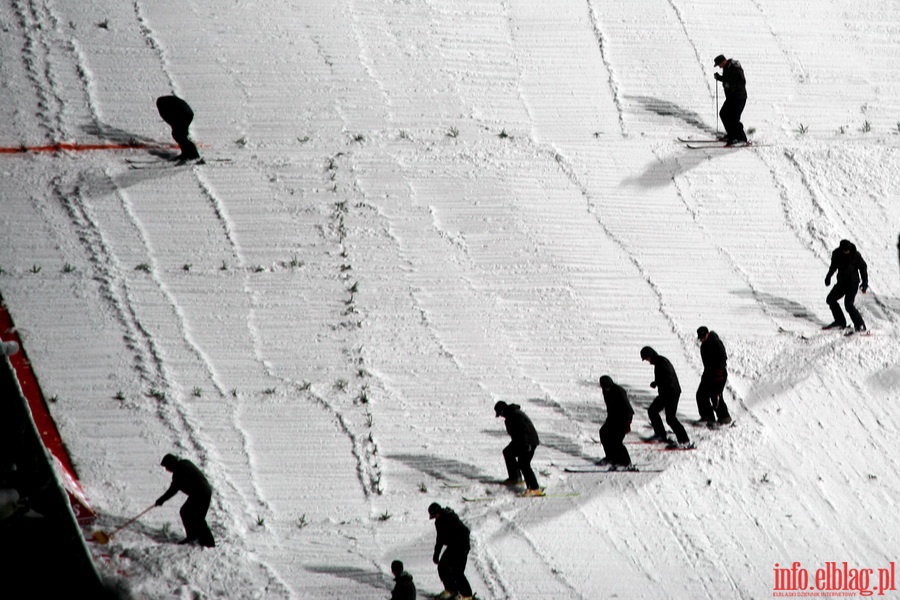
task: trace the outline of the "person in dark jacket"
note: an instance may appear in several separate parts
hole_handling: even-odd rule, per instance
[[[715,73],[714,78],[722,83],[725,94],[725,101],[722,106],[719,115],[726,132],[724,140],[728,146],[740,142],[746,143],[748,140],[740,119],[747,100],[746,81],[742,65],[736,60],[727,58],[723,55],[719,55],[714,60],[715,66],[722,69],[722,74]]]
[[[506,429],[511,438],[511,442],[502,450],[508,474],[508,479],[502,483],[509,485],[515,485],[521,482],[523,475],[527,488],[523,495],[532,495],[539,496],[543,494],[530,463],[540,442],[538,435],[532,422],[517,404],[508,404],[500,400],[494,405],[495,417],[504,417]]]
[[[704,326],[697,328],[697,334],[701,344],[700,349],[703,366],[703,371],[696,395],[696,399],[701,422],[713,427],[717,422],[722,425],[730,425],[732,421],[723,394],[727,379],[727,354],[724,346],[716,332],[710,330]]]
[[[416,588],[411,575],[404,570],[404,566],[402,562],[398,560],[394,560],[391,564],[391,570],[395,579],[395,585],[390,600],[416,600]]]
[[[840,241],[839,246],[832,253],[831,264],[825,279],[825,285],[830,287],[832,276],[837,273],[837,283],[826,298],[834,319],[832,323],[824,327],[824,329],[843,328],[847,326],[846,318],[839,305],[839,300],[843,297],[845,307],[852,321],[856,331],[866,331],[866,325],[862,317],[854,305],[856,295],[858,288],[865,294],[868,289],[868,282],[867,265],[853,243],[845,239]]]
[[[659,413],[665,409],[666,421],[675,434],[677,442],[669,442],[670,447],[685,448],[692,448],[693,446],[685,429],[678,419],[676,414],[679,400],[682,391],[674,368],[668,359],[660,355],[651,347],[645,345],[640,352],[641,358],[654,366],[655,379],[650,385],[658,390],[659,394],[648,409],[648,414],[654,430],[654,435],[651,439],[658,441],[669,441]]]
[[[186,544],[197,543],[204,547],[215,547],[215,541],[206,521],[206,516],[211,502],[212,488],[206,478],[196,465],[187,459],[182,459],[169,453],[163,457],[161,464],[166,470],[172,473],[172,482],[168,490],[155,501],[156,506],[160,507],[180,491],[189,496],[179,511],[186,533],[186,538],[179,543]]]
[[[436,503],[432,503],[428,508],[429,518],[435,520],[436,540],[433,557],[433,562],[438,565],[438,573],[445,589],[437,598],[451,598],[458,593],[461,600],[471,600],[473,593],[470,585],[464,573],[470,548],[470,531],[453,510],[447,507],[443,507]]]
[[[195,160],[201,158],[196,146],[189,138],[189,127],[195,114],[185,100],[173,95],[160,97],[156,101],[157,109],[162,119],[170,125],[173,138],[179,146],[181,153],[177,160],[184,161]]]
[[[615,468],[631,468],[631,459],[624,442],[625,435],[630,432],[634,411],[628,399],[626,391],[612,380],[608,375],[600,376],[599,383],[607,409],[607,417],[599,431],[600,439],[606,455],[600,464],[608,464]]]

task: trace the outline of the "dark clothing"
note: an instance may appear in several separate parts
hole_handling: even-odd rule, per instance
[[[607,461],[612,465],[627,466],[631,464],[630,456],[624,443],[625,436],[631,429],[634,411],[627,397],[627,392],[619,385],[612,383],[602,389],[607,409],[607,417],[599,432],[601,443],[604,449]]]
[[[655,386],[659,391],[661,395],[680,395],[682,390],[676,373],[670,361],[662,355],[656,355],[653,361],[655,382]]]
[[[679,400],[682,391],[674,368],[669,360],[663,356],[657,354],[653,359],[655,378],[655,386],[659,392],[659,396],[653,401],[648,409],[648,414],[656,436],[665,437],[666,432],[659,414],[664,409],[666,414],[666,422],[672,429],[679,443],[689,443],[689,438],[684,428],[679,421],[676,415]]]
[[[746,82],[744,71],[739,61],[733,59],[729,59],[723,69],[723,71],[719,79],[722,83],[726,99],[747,99]]]
[[[446,590],[452,593],[459,593],[466,596],[472,596],[472,591],[469,583],[464,573],[470,548],[470,531],[453,510],[444,507],[435,519],[436,541],[433,559],[438,565],[438,574]],[[441,550],[446,546],[442,556]]]
[[[161,506],[180,491],[189,497],[181,508],[180,513],[186,533],[186,541],[190,542],[197,541],[201,546],[211,547],[215,546],[215,541],[205,519],[211,502],[212,488],[204,475],[191,461],[184,459],[176,459],[168,467],[172,473],[172,483],[169,488],[161,497],[156,500],[156,505]]]
[[[174,96],[164,96],[157,99],[156,104],[161,118],[171,126],[173,138],[181,150],[180,160],[191,160],[199,158],[199,153],[196,146],[189,138],[189,128],[194,116],[193,112],[188,104],[183,99]]]
[[[416,600],[416,588],[414,584],[412,576],[405,571],[395,577],[395,585],[390,600]]]
[[[524,478],[528,489],[539,489],[539,485],[530,464],[537,446],[541,443],[533,423],[517,404],[512,404],[507,406],[503,413],[506,429],[511,438],[511,443],[503,449],[503,454],[508,474],[510,480],[518,481],[520,476]]]
[[[867,267],[866,263],[854,245],[851,242],[848,246],[850,252],[846,254],[839,247],[832,252],[831,263],[826,279],[830,279],[837,272],[837,283],[853,284],[859,286],[861,281],[863,287],[868,288],[868,280]]]
[[[676,416],[680,393],[665,395],[661,392],[659,396],[653,401],[648,409],[648,414],[654,430],[654,435],[661,437],[666,437],[666,432],[659,413],[665,410],[666,418],[666,422],[671,428],[675,434],[678,443],[685,444],[690,441],[685,429]]]
[[[518,445],[513,441],[503,449],[503,454],[508,475],[508,479],[512,481],[519,481],[520,477],[524,480],[528,489],[539,489],[539,485],[530,463],[534,455],[535,449],[527,446]]]
[[[713,422],[717,419],[721,422],[726,422],[730,420],[728,409],[722,394],[727,380],[727,354],[723,343],[714,331],[710,331],[701,345],[700,351],[704,369],[696,394],[697,405],[701,420]]]
[[[826,277],[826,285],[830,285],[830,281],[833,275],[837,273],[837,283],[825,299],[832,312],[834,323],[842,327],[846,325],[846,318],[840,308],[839,301],[843,296],[844,305],[856,329],[865,328],[864,320],[854,305],[855,296],[860,285],[864,291],[868,288],[867,266],[861,255],[853,244],[848,242],[849,253],[844,253],[841,246],[832,252],[831,264]]]
[[[725,100],[719,113],[721,119],[726,132],[726,138],[728,142],[747,142],[747,137],[740,119],[746,104],[747,96],[745,74],[738,60],[730,59],[724,67],[721,76],[716,77],[722,83],[725,94]]]
[[[540,441],[534,425],[526,414],[522,411],[520,406],[516,404],[511,404],[505,409],[504,416],[506,429],[511,438],[513,443],[535,447],[539,445]]]

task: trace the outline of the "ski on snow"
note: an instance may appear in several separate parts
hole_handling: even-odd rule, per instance
[[[580,492],[572,492],[568,493],[545,493],[539,496],[526,496],[521,494],[517,494],[512,497],[520,499],[543,498],[559,498],[576,497],[581,495]],[[493,500],[503,497],[504,496],[492,495],[486,495],[488,496],[468,497],[463,495],[462,499],[467,502],[481,502]]]
[[[727,150],[745,148],[751,148],[759,146],[761,144],[755,144],[751,142],[743,143],[739,143],[728,145],[721,142],[711,143],[713,142],[705,143],[692,142],[694,143],[685,143],[686,148],[694,150],[709,149],[723,149]]]
[[[632,469],[611,469],[607,467],[597,466],[571,466],[569,467],[564,467],[564,472],[575,473],[598,473],[621,474],[657,473],[661,473],[665,469],[656,468],[636,467]]]

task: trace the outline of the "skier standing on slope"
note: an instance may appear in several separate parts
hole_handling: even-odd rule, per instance
[[[186,533],[186,538],[179,543],[184,544],[197,543],[204,547],[214,547],[216,543],[205,519],[211,502],[212,488],[207,479],[195,464],[186,459],[182,459],[172,454],[166,454],[160,464],[173,475],[170,487],[155,503],[158,508],[180,491],[189,496],[179,511]]]
[[[839,305],[839,300],[843,297],[845,307],[853,323],[856,332],[865,332],[867,328],[862,317],[854,305],[854,301],[858,288],[865,294],[868,289],[868,282],[867,265],[853,243],[845,239],[840,241],[839,247],[832,252],[831,264],[825,279],[825,285],[830,287],[832,276],[837,273],[837,283],[826,298],[834,319],[832,323],[824,327],[824,329],[845,328],[847,324],[845,316]]]
[[[189,127],[195,115],[186,101],[176,96],[172,95],[160,97],[156,100],[158,111],[163,120],[170,125],[173,138],[179,146],[181,153],[176,159],[182,162],[199,159],[200,155],[195,144],[189,138]]]
[[[723,394],[727,379],[727,354],[724,346],[716,332],[710,330],[704,326],[700,326],[696,332],[701,343],[700,350],[704,369],[701,378],[696,394],[696,399],[701,423],[705,423],[711,427],[715,425],[717,417],[720,425],[730,425],[732,421]]]
[[[521,482],[523,475],[527,490],[521,495],[526,496],[540,496],[544,494],[539,486],[535,475],[530,463],[540,442],[535,427],[529,418],[517,404],[508,404],[499,400],[494,407],[496,417],[504,417],[506,429],[511,438],[511,442],[502,450],[509,478],[502,483],[506,485],[516,485]]]
[[[679,399],[682,391],[674,368],[668,359],[660,355],[651,347],[645,345],[640,352],[641,358],[654,366],[655,380],[650,384],[652,388],[657,388],[659,393],[648,409],[648,414],[655,433],[650,440],[668,442],[670,448],[687,449],[694,447],[689,438],[683,426],[676,416]],[[672,429],[676,436],[676,442],[671,442],[668,438],[659,413],[665,409],[666,422]]]
[[[453,510],[447,507],[443,507],[436,503],[432,503],[428,508],[429,518],[435,520],[436,540],[433,557],[433,562],[438,565],[438,573],[445,589],[436,597],[443,600],[451,599],[458,593],[459,600],[472,600],[473,593],[469,583],[464,573],[470,548],[470,531]],[[446,546],[442,556],[441,551]]]
[[[634,411],[628,399],[626,391],[612,380],[608,375],[600,376],[599,383],[607,409],[607,417],[599,431],[600,439],[606,455],[600,464],[610,464],[612,469],[621,468],[628,468],[632,465],[629,453],[623,442],[626,434],[631,431],[631,424],[633,419]]]
[[[723,55],[719,55],[714,60],[715,66],[723,70],[722,74],[715,73],[714,78],[722,83],[725,94],[725,101],[722,106],[719,115],[726,132],[724,140],[728,146],[738,143],[747,143],[748,140],[742,124],[740,120],[747,101],[746,80],[742,66],[737,60],[727,58]]]
[[[416,589],[411,575],[404,570],[404,566],[402,562],[398,560],[394,560],[391,564],[391,570],[395,578],[395,585],[390,600],[416,600]]]

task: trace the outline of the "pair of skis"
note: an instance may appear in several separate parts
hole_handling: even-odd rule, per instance
[[[681,142],[685,144],[687,148],[695,150],[702,149],[733,149],[749,147],[753,147],[755,145],[751,142],[739,142],[731,144],[726,144],[723,140],[715,139],[676,138]]]

